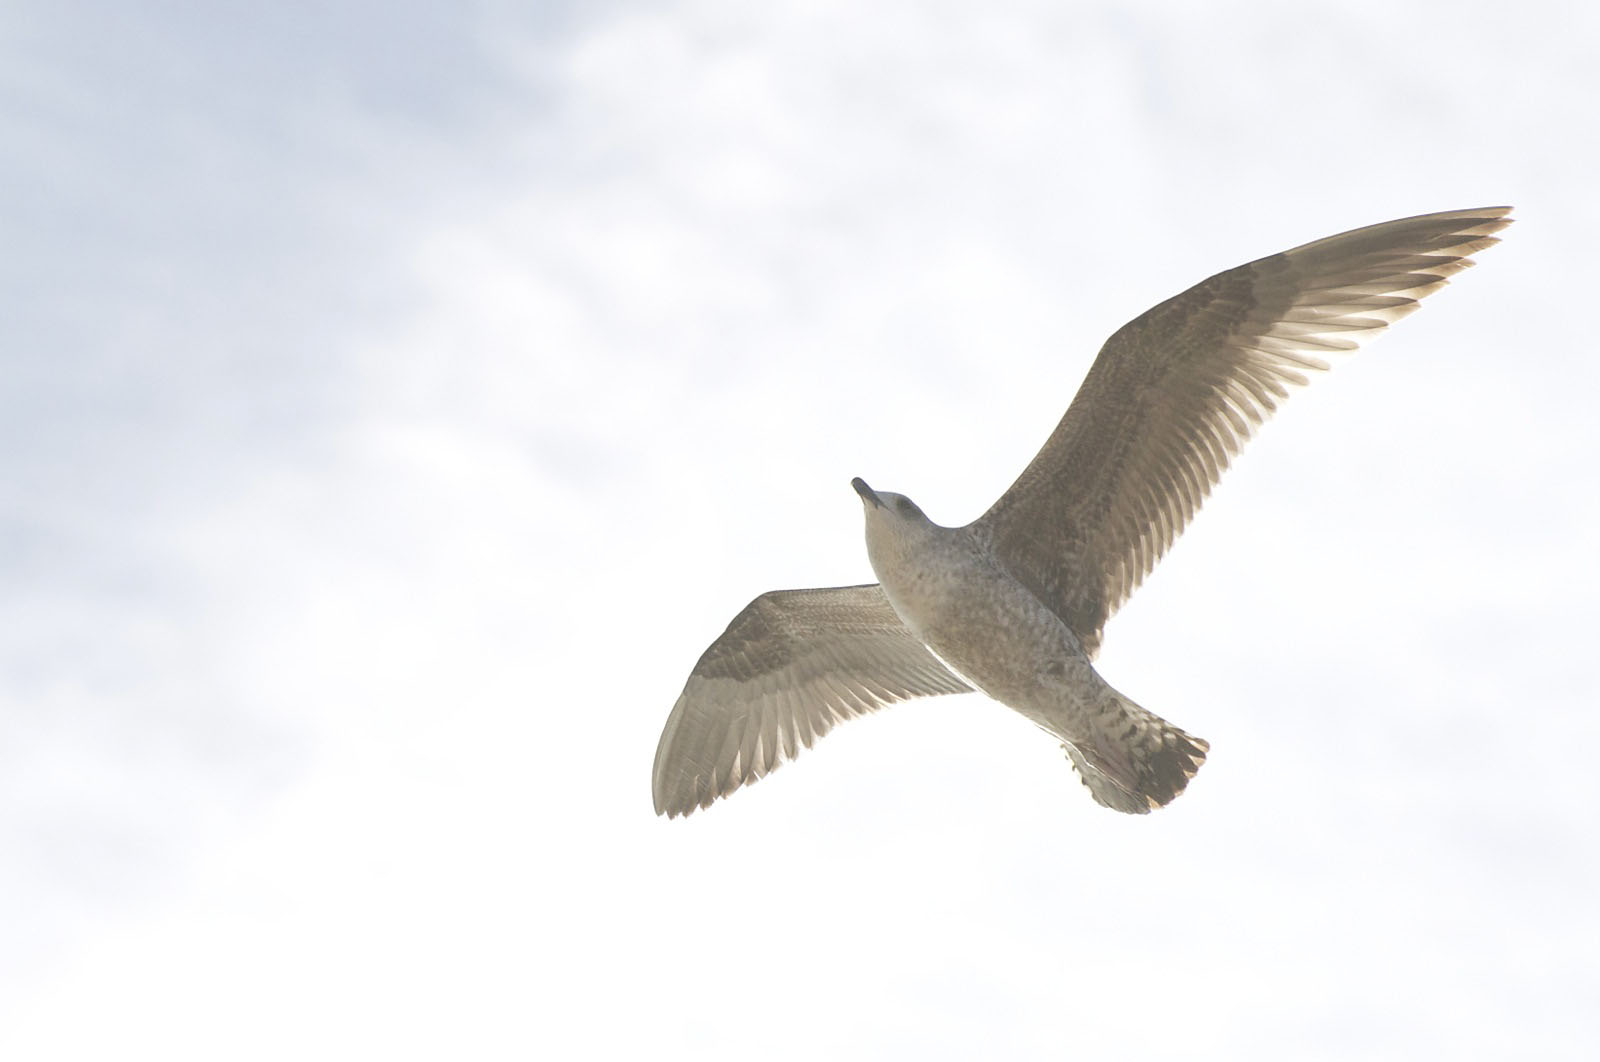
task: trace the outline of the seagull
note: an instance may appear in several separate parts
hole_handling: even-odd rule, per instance
[[[851,481],[864,509],[866,548],[877,584],[765,592],[752,601],[699,659],[665,724],[652,769],[654,808],[667,817],[686,815],[764,776],[846,720],[909,698],[979,691],[1023,715],[1060,743],[1095,802],[1123,813],[1144,814],[1177,798],[1204,761],[1209,746],[1113,689],[1092,666],[1106,623],[1180,534],[1245,441],[1310,373],[1329,369],[1328,355],[1352,351],[1444,286],[1511,223],[1509,206],[1426,214],[1356,229],[1220,272],[1124,324],[1103,346],[1068,409],[1037,455],[986,513],[963,527],[945,527],[930,521],[910,498]]]

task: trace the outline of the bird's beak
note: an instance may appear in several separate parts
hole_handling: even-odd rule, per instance
[[[874,508],[881,507],[882,503],[877,496],[862,478],[856,477],[851,482],[852,486],[865,503],[870,503]]]

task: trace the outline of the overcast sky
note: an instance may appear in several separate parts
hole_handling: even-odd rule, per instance
[[[1600,1036],[1595,637],[1599,369],[1588,332],[1599,209],[1600,14],[1565,3],[700,3],[5,4],[0,17],[0,1054],[9,1059],[753,1057],[1355,1059],[1578,1057]],[[1507,203],[1520,219],[1478,267],[1284,409],[1109,630],[1098,667],[1115,687],[1213,745],[1184,798],[1139,820],[1094,805],[1052,740],[978,695],[910,704],[849,725],[760,784],[684,822],[653,817],[648,776],[661,725],[696,657],[757,592],[870,580],[852,475],[911,495],[944,524],[977,516],[1044,441],[1103,339],[1132,315],[1218,270],[1341,230],[1415,213]]]

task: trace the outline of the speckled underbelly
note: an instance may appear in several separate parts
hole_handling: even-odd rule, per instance
[[[904,593],[886,585],[886,591],[902,618],[943,661],[989,696],[1019,709],[1037,704],[1043,695],[1054,701],[1056,695],[1045,688],[1088,675],[1088,662],[1078,641],[1065,624],[1019,583],[990,568],[954,575],[947,573],[936,585],[906,587]]]

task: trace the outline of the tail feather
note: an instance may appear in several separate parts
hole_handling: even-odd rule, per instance
[[[1107,687],[1104,692],[1116,701],[1107,704],[1088,739],[1062,744],[1071,761],[1093,798],[1102,805],[1124,813],[1143,814],[1165,805],[1181,794],[1204,760],[1210,745],[1203,739],[1192,736]]]

